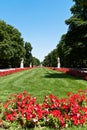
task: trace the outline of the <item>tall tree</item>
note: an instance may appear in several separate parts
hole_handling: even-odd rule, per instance
[[[54,50],[50,52],[46,57],[45,55],[45,59],[43,61],[43,65],[46,66],[53,67],[57,67],[57,57],[58,59],[57,49],[54,49]]]
[[[73,67],[87,67],[87,0],[72,0],[76,3],[70,8],[72,9],[70,9],[72,14],[74,14],[69,19],[65,21],[68,26],[69,24],[69,27],[64,40],[63,45],[60,46],[64,47],[63,49],[64,55],[64,59],[63,57],[61,58],[65,60],[66,58],[66,61],[64,65],[64,66]],[[59,42],[62,44],[61,42],[63,41]]]
[[[66,20],[66,24],[69,25],[69,29],[66,35],[66,44],[69,44],[72,48],[72,50],[71,57],[73,53],[74,60],[76,61],[76,66],[79,67],[85,67],[87,64],[86,65],[87,59],[87,54],[86,56],[87,52],[87,0],[73,0],[75,3],[73,7],[72,6],[71,11],[73,15],[70,19]]]
[[[21,38],[21,33],[17,30],[19,29],[17,29],[3,21],[0,21],[0,67],[4,67],[5,68],[10,66],[11,67],[19,67],[21,59],[22,58],[23,58],[25,54],[24,43],[22,36]]]
[[[26,52],[24,62],[25,67],[29,67],[31,63],[32,65],[33,63],[33,59],[31,51],[32,51],[32,47],[30,43],[29,42],[25,42],[25,48]]]
[[[33,66],[39,66],[40,64],[40,60],[38,58],[34,57],[33,58]]]

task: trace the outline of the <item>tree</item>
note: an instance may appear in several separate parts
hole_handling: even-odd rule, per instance
[[[85,67],[87,65],[86,61],[87,63],[87,54],[86,56],[87,50],[87,0],[74,0],[75,4],[71,9],[71,11],[73,15],[70,19],[66,20],[66,24],[69,25],[69,29],[66,35],[66,44],[68,44],[72,47],[72,51],[71,55],[72,57],[72,53],[76,62],[76,66],[79,67]]]
[[[50,52],[46,57],[45,55],[45,59],[43,61],[43,65],[46,66],[53,67],[57,67],[57,57],[58,59],[57,49],[54,49],[54,50]]]
[[[86,56],[87,52],[87,0],[72,0],[75,2],[74,6],[71,7],[71,11],[73,15],[69,19],[65,21],[67,25],[69,25],[68,31],[67,32],[63,40],[62,38],[58,46],[62,51],[64,57],[63,58],[62,56],[63,64],[66,68],[67,66],[70,67],[87,67],[87,54]],[[58,51],[60,51],[59,48]]]
[[[0,67],[2,67],[6,68],[10,66],[11,67],[19,67],[21,59],[22,58],[23,58],[25,54],[24,44],[23,37],[22,39],[21,34],[17,29],[3,21],[0,21]]]
[[[40,64],[40,60],[38,58],[34,57],[33,58],[33,66],[39,66]]]
[[[57,49],[59,57],[60,57],[61,67],[63,67],[67,65],[67,60],[66,60],[69,53],[69,50],[67,46],[66,48],[65,37],[67,35],[64,35],[66,34],[62,35],[61,39],[58,45],[57,44]],[[68,63],[69,63],[69,62],[68,61]]]
[[[53,49],[53,51],[51,53],[51,63],[53,67],[57,67],[57,64],[58,60],[57,62],[58,58],[57,49]]]
[[[30,65],[33,61],[32,52],[31,54],[32,48],[32,47],[30,43],[29,42],[25,42],[25,48],[26,52],[24,62],[25,67],[29,67]]]

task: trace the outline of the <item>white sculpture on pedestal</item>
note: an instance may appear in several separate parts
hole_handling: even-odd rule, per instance
[[[40,67],[42,67],[42,63],[41,62]]]
[[[23,57],[20,64],[20,68],[24,68],[24,60]]]
[[[57,67],[60,68],[60,58],[58,56],[58,63]]]
[[[30,63],[30,67],[32,67],[32,63]]]

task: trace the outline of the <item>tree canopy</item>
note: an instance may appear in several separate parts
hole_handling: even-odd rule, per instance
[[[69,27],[67,33],[61,37],[61,39],[58,46],[57,45],[58,49],[59,55],[61,59],[62,65],[62,66],[69,67],[87,67],[87,0],[72,0],[76,3],[71,7],[70,11],[71,9],[72,16],[67,20],[65,22]]]
[[[35,57],[33,57],[31,52],[33,48],[32,47],[30,42],[24,42],[23,38],[21,37],[21,33],[17,30],[19,29],[17,29],[12,26],[8,24],[4,21],[0,20],[0,68],[16,67],[20,67],[20,63],[23,58],[24,60],[24,65],[25,67],[29,67],[31,65],[29,64],[36,65],[40,65],[40,63],[39,59],[38,59]]]
[[[4,68],[9,67],[19,67],[19,63],[20,65],[21,58],[23,58],[25,54],[24,43],[22,36],[21,38],[21,33],[17,30],[19,29],[17,29],[12,26],[1,20],[0,21],[0,67],[6,67]]]
[[[44,66],[57,67],[57,57],[58,59],[57,49],[55,49],[52,51],[46,56],[45,57],[43,61],[43,64]]]
[[[40,60],[38,59],[39,58],[33,57],[33,61],[32,64],[33,62],[33,66],[40,66]]]
[[[25,48],[26,52],[24,62],[25,67],[29,67],[30,65],[30,63],[31,65],[33,61],[32,52],[31,54],[32,48],[32,47],[30,43],[31,42],[25,42]]]

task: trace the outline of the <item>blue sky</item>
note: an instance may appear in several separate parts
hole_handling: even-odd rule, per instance
[[[42,61],[46,55],[54,49],[56,48],[56,46],[60,40],[60,39],[62,35],[63,34],[67,32],[68,27],[65,23],[65,20],[72,16],[71,15],[70,9],[73,4],[72,0],[0,0],[0,20],[4,20],[6,23],[11,25],[18,29],[21,33],[23,38],[24,38],[24,41],[30,42],[33,48],[32,52],[33,56],[37,57],[40,61]]]

